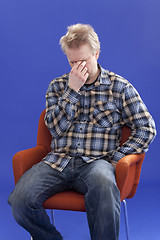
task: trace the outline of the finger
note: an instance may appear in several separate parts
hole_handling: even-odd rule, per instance
[[[82,72],[83,76],[84,75],[88,72],[88,68],[86,67],[84,67],[81,72]]]
[[[87,71],[84,75],[85,79],[86,82],[87,78],[88,80],[89,74]]]
[[[78,67],[81,62],[82,61],[78,61],[77,63],[76,61],[71,69],[72,74],[73,73],[78,71]]]
[[[78,66],[77,70],[81,72],[82,72],[86,64],[86,61],[82,61]]]
[[[79,65],[81,62],[82,61],[76,61],[78,62],[73,62],[75,63],[71,64],[71,69],[77,70]]]

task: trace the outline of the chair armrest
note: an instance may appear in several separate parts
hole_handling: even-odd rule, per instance
[[[14,175],[15,185],[19,179],[24,173],[25,172],[29,169],[35,164],[41,161],[43,157],[45,157],[47,154],[48,153],[45,147],[41,145],[34,147],[29,149],[18,152],[13,156],[13,162],[12,160],[13,165],[13,169]]]
[[[142,164],[145,156],[144,152],[140,154],[134,154],[128,155],[119,160],[116,167],[116,178],[117,184],[121,194],[121,200],[124,200],[125,198],[129,198],[133,197],[135,193],[139,182]]]

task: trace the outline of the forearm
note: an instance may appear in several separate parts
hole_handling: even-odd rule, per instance
[[[131,134],[131,135],[128,140],[122,146],[117,148],[112,157],[113,162],[117,162],[122,158],[127,155],[131,154],[135,154],[144,153],[148,151],[149,144],[152,142],[156,134],[156,131],[154,126],[149,126],[151,127],[140,127],[139,129],[135,129]]]
[[[128,125],[131,129],[131,135],[127,141],[120,147],[117,148],[112,157],[114,162],[116,162],[125,156],[131,154],[136,154],[143,153],[147,152],[149,145],[153,140],[156,134],[156,130],[154,121],[140,97],[136,90],[130,85],[128,86],[127,86],[122,96],[123,101],[123,105],[122,116],[124,124]]]
[[[79,94],[69,87],[67,87],[64,92],[61,96],[59,96],[53,91],[49,91],[46,95],[46,108],[45,123],[54,137],[57,138],[61,137],[69,128],[76,117],[78,113],[79,102],[80,96]]]

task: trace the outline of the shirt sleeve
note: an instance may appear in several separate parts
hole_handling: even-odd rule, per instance
[[[54,138],[58,138],[62,136],[68,130],[71,125],[72,121],[75,119],[78,112],[79,104],[80,94],[75,91],[68,86],[67,86],[62,95],[60,95],[60,91],[56,88],[55,84],[51,82],[47,91],[46,96],[46,112],[44,120],[46,125]]]
[[[115,152],[113,154],[112,159],[115,163],[116,162],[125,156],[129,154],[134,154],[143,153],[147,152],[149,145],[153,140],[156,134],[156,130],[154,121],[152,117],[148,111],[146,107],[135,88],[130,84],[127,84],[122,94],[122,117],[124,124],[125,124],[131,128],[131,135],[127,141],[127,142],[122,145],[122,146],[117,148]]]

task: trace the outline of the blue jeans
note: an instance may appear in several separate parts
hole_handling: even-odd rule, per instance
[[[111,164],[105,160],[101,159],[86,164],[80,157],[73,157],[64,170],[60,172],[52,168],[44,162],[41,162],[35,165],[23,175],[16,185],[14,190],[9,197],[8,201],[12,208],[13,215],[17,222],[31,234],[34,240],[58,240],[63,239],[61,235],[51,223],[49,218],[45,210],[42,205],[45,200],[56,193],[68,190],[75,190],[85,195],[85,203],[91,238],[93,240],[114,240],[118,239],[119,231],[120,207],[120,195],[115,178],[115,171]]]

